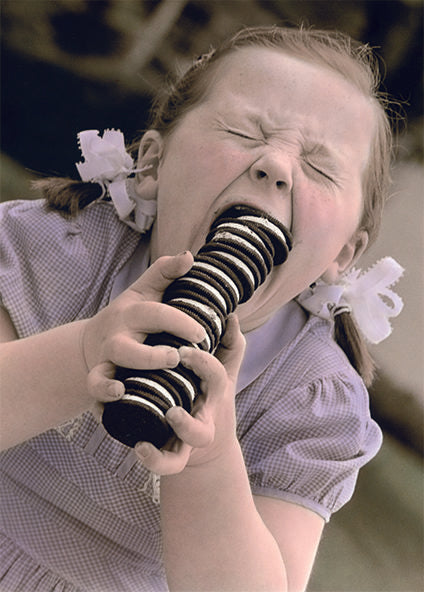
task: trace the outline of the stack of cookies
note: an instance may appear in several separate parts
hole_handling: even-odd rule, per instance
[[[240,304],[247,301],[264,281],[274,266],[284,262],[291,248],[291,237],[289,231],[276,219],[260,210],[247,206],[236,205],[228,209],[215,220],[204,245],[196,256],[192,267],[186,275],[174,281],[165,292],[163,302],[182,310],[200,323],[206,330],[207,338],[198,346],[166,333],[150,334],[144,343],[151,345],[169,345],[177,348],[183,345],[198,347],[211,353],[215,353],[225,329],[227,316]],[[191,412],[195,398],[199,392],[199,380],[192,372],[180,365],[171,370],[138,371],[118,368],[117,379],[124,383],[126,391],[121,400],[105,405],[103,423],[110,435],[129,446],[134,446],[139,440],[148,441],[161,448],[173,434],[165,418],[166,411],[176,404]]]

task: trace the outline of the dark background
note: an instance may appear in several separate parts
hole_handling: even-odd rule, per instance
[[[187,67],[193,56],[199,55],[243,25],[278,24],[312,25],[317,28],[337,28],[376,48],[384,75],[384,88],[397,101],[396,118],[402,117],[398,161],[410,170],[422,172],[423,148],[423,3],[419,0],[236,0],[230,1],[144,0],[1,0],[1,174],[1,199],[30,198],[28,180],[39,174],[76,176],[75,162],[81,160],[75,134],[84,129],[120,128],[131,141],[145,127],[150,103],[168,75]],[[382,452],[361,472],[354,500],[334,516],[326,530],[308,592],[420,592],[424,590],[423,565],[422,405],[406,384],[399,385],[384,368],[372,392],[373,413],[386,433]],[[422,186],[415,185],[413,191],[422,193]]]
[[[208,50],[209,46],[245,24],[303,23],[325,28],[338,28],[376,48],[384,62],[386,90],[402,103],[411,131],[422,116],[422,2],[400,0],[374,1],[271,0],[263,2],[249,0],[227,1],[184,1],[90,0],[2,0],[2,146],[4,152],[30,169],[43,173],[75,174],[73,162],[79,158],[75,141],[76,133],[83,129],[120,128],[128,138],[143,128],[151,98],[158,91],[166,75],[187,64],[187,60]],[[420,150],[418,141],[411,151]]]

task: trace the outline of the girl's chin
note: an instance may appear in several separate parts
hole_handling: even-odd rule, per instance
[[[282,305],[272,307],[259,304],[261,299],[257,299],[253,296],[251,300],[238,306],[236,310],[242,332],[247,332],[255,329],[264,324]]]

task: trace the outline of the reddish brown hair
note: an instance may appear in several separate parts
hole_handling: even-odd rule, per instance
[[[276,49],[337,72],[374,103],[376,116],[376,128],[369,162],[364,175],[363,184],[364,203],[360,229],[367,231],[371,245],[379,231],[384,204],[386,200],[390,181],[390,168],[392,152],[392,134],[387,110],[388,102],[384,94],[379,92],[380,79],[377,59],[369,46],[358,43],[343,33],[302,27],[294,28],[262,26],[243,29],[214,49],[196,59],[188,70],[182,75],[153,103],[149,128],[159,130],[165,136],[171,133],[183,116],[206,96],[211,81],[220,59],[239,48],[250,47],[263,47]],[[72,215],[99,197],[99,186],[93,183],[85,183],[59,179],[45,179],[35,183],[43,191],[50,207]],[[374,372],[374,364],[350,314],[343,313],[335,317],[335,338],[367,385],[371,384]]]

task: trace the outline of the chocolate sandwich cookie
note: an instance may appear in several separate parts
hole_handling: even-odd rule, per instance
[[[161,374],[168,387],[172,390],[172,393],[177,405],[182,406],[187,412],[191,413],[195,398],[198,392],[198,381],[195,381],[196,376],[191,372],[180,365],[175,369],[167,369],[159,371],[158,374]]]
[[[245,254],[241,258],[239,250],[230,245],[219,245],[219,250],[217,241],[212,241],[201,248],[200,253],[206,253],[213,254],[217,253],[217,259],[225,263],[232,268],[241,280],[241,285],[242,297],[239,302],[239,304],[246,301],[251,298],[255,290],[259,286],[260,280],[260,273],[256,270],[252,270],[252,266],[246,264],[245,259],[246,259]]]
[[[159,448],[163,446],[168,440],[172,436],[173,432],[166,420],[163,410],[147,398],[136,395],[131,395],[126,393],[119,401],[108,403],[104,407],[102,422],[106,430],[115,438],[127,446],[133,447],[140,441],[147,441],[152,443]]]
[[[284,262],[288,254],[292,247],[292,239],[291,234],[287,228],[278,220],[272,216],[256,208],[240,205],[234,205],[225,212],[227,216],[236,218],[243,221],[250,222],[256,225],[268,235],[274,246],[274,265],[278,265]]]
[[[191,269],[190,272],[190,278],[180,278],[176,281],[172,283],[170,289],[166,291],[163,298],[163,302],[170,303],[177,298],[188,297],[194,293],[195,299],[220,311],[222,315],[227,316],[231,310],[231,300],[223,291],[218,282],[200,271]]]
[[[270,273],[273,265],[273,260],[275,252],[273,244],[269,237],[258,226],[248,220],[225,218],[217,224],[216,227],[210,235],[221,230],[226,230],[245,239],[249,245],[254,246],[263,260],[267,269],[267,273]]]
[[[178,348],[183,345],[194,346],[214,354],[224,332],[228,315],[236,309],[237,305],[248,300],[264,281],[275,265],[282,263],[286,258],[291,248],[291,235],[278,220],[256,208],[240,205],[229,207],[211,226],[206,243],[195,257],[194,264],[185,276],[174,281],[165,292],[163,301],[189,315],[204,327],[207,336],[202,344],[191,344],[168,333],[150,334],[144,342],[149,345],[167,345]],[[105,405],[103,420],[106,429],[114,437],[130,447],[141,440],[149,441],[161,448],[173,433],[165,419],[166,411],[176,404],[191,412],[200,388],[200,380],[193,372],[179,364],[176,368],[153,371],[143,371],[118,368],[115,376],[125,384],[125,396],[119,401]]]
[[[247,266],[253,275],[255,288],[256,289],[261,282],[261,272],[258,265],[258,261],[260,260],[260,256],[255,248],[253,244],[239,236],[236,233],[218,229],[216,229],[207,244],[208,245],[216,245],[220,252],[227,252],[232,254]]]
[[[180,298],[170,301],[169,304],[187,313],[197,320],[205,329],[210,340],[209,352],[215,351],[225,327],[225,319],[219,311],[215,310],[210,306],[187,297],[188,298]]]
[[[140,399],[145,398],[150,401],[160,409],[165,414],[167,410],[176,405],[176,403],[172,395],[161,383],[160,379],[156,376],[153,380],[144,374],[142,377],[138,376],[131,376],[125,380],[126,394],[139,397]]]
[[[205,254],[198,254],[194,263],[190,271],[195,273],[198,272],[202,273],[204,277],[213,282],[213,285],[219,289],[228,301],[227,309],[229,314],[233,312],[240,300],[241,294],[241,287],[235,273],[223,263],[218,261],[214,258],[209,257]]]
[[[229,279],[229,281],[222,284],[223,289],[226,289],[235,300],[233,310],[234,310],[239,303],[242,302],[243,297],[246,296],[245,279],[244,275],[241,276],[238,264],[238,259],[231,256],[228,256],[222,253],[213,246],[208,244],[201,248],[195,259],[195,264],[198,261],[208,263],[226,275]]]
[[[165,345],[171,347],[177,348],[184,346],[193,346],[192,343],[184,339],[168,333],[164,332],[157,333],[152,333],[147,336],[144,342],[147,345],[152,346],[161,345]],[[121,369],[118,370],[121,372]]]
[[[238,223],[232,224],[222,224],[217,227],[212,236],[211,240],[216,241],[226,241],[238,250],[240,259],[244,255],[243,261],[251,267],[255,276],[259,275],[258,285],[264,282],[272,266],[272,256],[266,257],[264,254],[264,244],[260,239],[259,235],[255,233],[254,238],[248,234],[248,229],[244,228]]]

